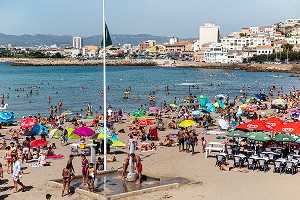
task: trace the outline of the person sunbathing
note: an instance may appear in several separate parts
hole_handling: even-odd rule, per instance
[[[238,172],[242,172],[246,173],[250,171],[249,170],[245,168],[239,168],[229,167],[223,163],[221,162],[219,162],[218,165],[220,170],[223,171],[227,171]]]
[[[166,137],[164,141],[163,146],[166,146],[171,147],[172,146],[172,142],[169,136],[170,135],[166,135]]]

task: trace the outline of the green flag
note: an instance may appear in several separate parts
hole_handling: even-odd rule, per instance
[[[105,47],[112,45],[112,41],[110,36],[108,28],[106,22],[105,25]],[[101,47],[103,47],[103,40],[102,38]]]

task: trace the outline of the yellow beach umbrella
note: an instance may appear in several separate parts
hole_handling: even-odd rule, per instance
[[[192,120],[184,120],[178,125],[181,127],[187,127],[192,126],[196,124],[196,122]]]
[[[117,140],[113,140],[115,141],[111,141],[113,142],[111,146],[116,147],[124,147],[127,145]]]

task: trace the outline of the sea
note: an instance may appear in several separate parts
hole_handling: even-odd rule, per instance
[[[299,89],[299,78],[290,77],[290,73],[258,72],[252,72],[232,70],[212,69],[181,68],[167,67],[144,67],[108,66],[106,72],[107,80],[107,84],[110,88],[107,92],[107,105],[115,109],[124,109],[128,114],[146,104],[146,107],[155,106],[160,108],[165,100],[168,104],[172,103],[175,96],[178,102],[182,100],[187,96],[189,92],[197,96],[203,95],[208,97],[209,101],[213,102],[214,96],[220,94],[229,95],[231,101],[236,96],[240,96],[239,90],[244,86],[250,97],[261,90],[264,90],[267,94],[270,87],[275,83],[278,88],[282,87],[287,94],[290,88],[294,86]],[[66,110],[81,114],[85,113],[89,102],[92,104],[94,112],[103,113],[103,97],[101,93],[103,90],[103,67],[97,66],[10,66],[10,63],[0,63],[0,94],[4,93],[4,101],[8,104],[7,110],[16,114],[17,119],[30,115],[34,116],[39,113],[43,116],[49,116],[49,110],[50,106],[57,106],[58,101],[63,101],[63,108],[62,112]],[[150,106],[149,97],[152,93],[156,98],[156,104]],[[124,98],[124,90],[131,88],[128,100]],[[179,85],[183,83],[196,83],[190,86]],[[165,87],[169,87],[169,92],[165,92]],[[24,87],[24,91],[18,91],[16,90]],[[138,94],[140,101],[135,100]],[[52,98],[48,104],[48,96]],[[248,84],[251,89],[247,90]],[[158,91],[155,90],[158,85]]]

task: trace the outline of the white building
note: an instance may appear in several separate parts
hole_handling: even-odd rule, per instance
[[[271,46],[258,46],[257,49],[257,55],[264,55],[273,54],[273,47]]]
[[[227,46],[222,44],[223,43],[212,43],[205,48],[204,53],[204,60],[205,62],[216,63],[240,63],[244,60],[243,59],[242,51],[239,51],[229,50]]]
[[[219,43],[220,39],[220,26],[218,26],[213,23],[205,23],[205,25],[204,26],[200,26],[199,31],[199,47],[202,48],[203,44],[212,43]]]
[[[81,49],[83,45],[82,38],[83,37],[75,36],[77,37],[73,37],[73,48],[77,49]]]
[[[174,44],[178,42],[178,38],[174,36],[171,38],[170,38],[169,42],[170,44]]]
[[[255,48],[258,46],[266,46],[271,45],[271,40],[265,37],[250,37],[244,38],[246,37],[240,38],[229,37],[225,37],[221,39],[221,43],[226,46],[227,46],[229,50],[244,50],[242,49],[246,47],[251,48]]]
[[[286,22],[287,25],[291,25],[300,24],[300,19],[287,19]]]

